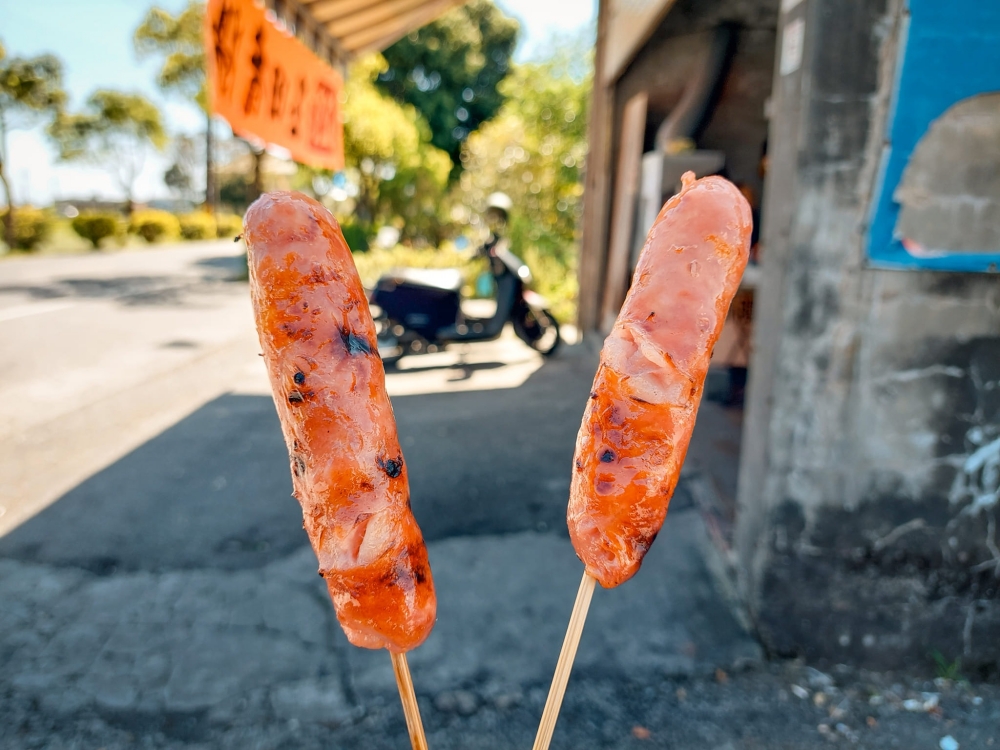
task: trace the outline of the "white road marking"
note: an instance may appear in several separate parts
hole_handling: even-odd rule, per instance
[[[35,303],[16,306],[4,309],[0,309],[0,322],[4,322],[34,315],[53,312],[74,306],[77,303],[69,301],[49,302]]]

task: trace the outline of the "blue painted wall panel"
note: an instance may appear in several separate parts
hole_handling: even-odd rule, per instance
[[[894,234],[900,208],[893,196],[913,150],[932,122],[958,101],[982,93],[1000,90],[1000,0],[908,0],[908,14],[893,106],[888,123],[887,141],[871,208],[868,237],[869,259],[873,266],[896,268],[922,268],[962,271],[993,271],[1000,267],[1000,248],[982,248],[985,253],[949,253],[936,257],[916,257],[908,253]]]

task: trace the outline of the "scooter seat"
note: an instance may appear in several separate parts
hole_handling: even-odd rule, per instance
[[[457,292],[461,290],[464,280],[462,273],[459,269],[432,269],[402,268],[393,270],[390,276],[395,283],[404,283],[435,288],[447,291]]]

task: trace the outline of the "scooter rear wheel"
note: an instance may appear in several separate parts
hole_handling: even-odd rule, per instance
[[[385,369],[393,368],[406,352],[406,348],[393,331],[393,324],[387,317],[379,316],[374,320],[376,329],[378,352]]]
[[[552,356],[560,345],[561,339],[558,322],[549,310],[533,310],[528,307],[522,317],[516,317],[513,321],[514,331],[520,339],[544,356]]]

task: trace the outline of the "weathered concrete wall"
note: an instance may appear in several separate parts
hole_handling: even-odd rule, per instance
[[[931,669],[934,652],[950,662],[960,658],[964,674],[983,677],[1000,675],[1000,552],[997,533],[1000,472],[1000,279],[992,275],[881,271],[866,267],[863,234],[894,74],[902,3],[898,0],[803,0],[782,22],[805,17],[805,52],[800,69],[775,79],[770,171],[764,205],[764,276],[755,318],[755,346],[743,443],[736,539],[744,593],[764,643],[776,653],[887,668]]]
[[[624,73],[616,87],[615,122],[620,124],[622,107],[639,90],[650,93],[646,150],[652,150],[655,131],[679,100],[705,45],[716,27],[724,22],[736,26],[734,50],[715,107],[697,140],[698,148],[726,151],[728,174],[733,181],[747,183],[759,196],[761,187],[757,166],[768,128],[763,106],[770,92],[779,0],[725,0],[709,2],[702,0],[679,0]]]

